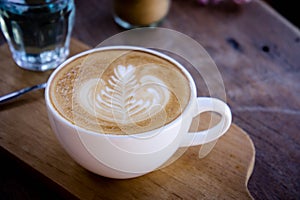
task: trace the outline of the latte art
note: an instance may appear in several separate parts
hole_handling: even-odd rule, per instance
[[[92,79],[83,84],[79,92],[79,102],[90,114],[107,121],[124,124],[146,120],[149,116],[153,116],[162,110],[168,102],[170,97],[170,93],[167,88],[167,86],[163,81],[156,77],[151,75],[146,75],[138,79],[136,75],[136,68],[132,65],[125,66],[119,65],[114,68],[114,74],[106,81],[102,79]],[[147,67],[156,67],[151,65]]]
[[[122,50],[107,50],[97,51],[90,54],[81,56],[69,63],[56,73],[53,79],[53,83],[50,87],[50,98],[55,109],[67,120],[76,125],[85,129],[100,133],[109,134],[132,134],[144,132],[162,127],[177,118],[185,108],[190,98],[190,93],[189,82],[181,70],[173,63],[159,56],[144,51],[120,49]]]

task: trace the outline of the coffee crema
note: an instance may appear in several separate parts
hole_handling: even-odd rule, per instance
[[[189,81],[181,70],[173,63],[163,58],[151,53],[138,50],[111,49],[113,50],[106,50],[96,51],[90,54],[79,57],[69,63],[57,72],[52,81],[50,88],[50,98],[54,107],[62,116],[75,125],[85,129],[100,133],[109,134],[134,134],[148,131],[162,127],[177,118],[183,111],[188,103],[190,96],[190,92]]]

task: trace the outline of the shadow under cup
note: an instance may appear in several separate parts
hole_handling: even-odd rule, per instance
[[[219,100],[211,98],[196,98],[196,86],[191,76],[183,66],[173,59],[161,53],[151,50],[139,47],[123,46],[114,46],[94,49],[81,53],[67,60],[55,70],[49,78],[45,94],[46,103],[51,126],[61,144],[64,148],[75,161],[85,168],[97,174],[112,178],[133,178],[153,171],[161,166],[176,152],[179,147],[185,147],[207,143],[218,138],[226,132],[230,125],[231,121],[231,112],[227,105]],[[190,91],[188,93],[189,97],[185,108],[180,115],[165,125],[154,129],[128,135],[105,133],[101,133],[78,126],[66,119],[57,109],[52,101],[50,92],[53,85],[53,81],[61,72],[64,68],[81,57],[92,53],[117,49],[139,51],[147,53],[166,60],[171,63],[184,74]],[[193,133],[188,133],[192,119],[200,113],[209,111],[218,112],[221,116],[221,121],[214,127],[205,131]]]

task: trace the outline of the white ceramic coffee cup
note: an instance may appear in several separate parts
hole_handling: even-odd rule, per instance
[[[195,83],[188,71],[179,63],[173,59],[159,52],[139,47],[123,46],[113,46],[109,47],[105,47],[89,50],[76,55],[67,60],[63,63],[53,72],[48,81],[45,93],[45,97],[50,123],[53,130],[62,146],[75,161],[85,168],[95,173],[106,177],[115,178],[133,178],[153,171],[162,165],[181,147],[185,147],[203,144],[210,142],[219,138],[227,131],[231,123],[231,112],[227,104],[220,100],[208,97],[197,97]],[[50,100],[49,88],[53,79],[62,68],[77,58],[97,51],[107,50],[110,49],[120,49],[139,50],[153,54],[166,59],[175,64],[185,75],[189,81],[191,91],[189,101],[181,115],[170,123],[160,128],[145,132],[131,135],[118,135],[98,133],[77,126],[68,121],[57,112]],[[207,111],[216,112],[222,117],[219,123],[213,127],[203,131],[190,133],[188,132],[193,118],[203,112]]]

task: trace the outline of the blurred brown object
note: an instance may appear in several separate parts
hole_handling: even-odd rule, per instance
[[[140,27],[151,26],[149,27],[157,26],[159,23],[168,13],[171,1],[169,0],[132,0],[113,0],[114,15],[115,21],[122,27],[127,29]]]

